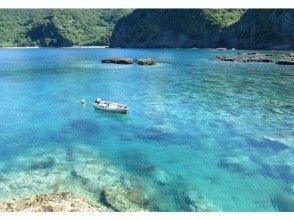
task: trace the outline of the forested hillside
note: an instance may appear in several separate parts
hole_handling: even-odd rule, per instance
[[[67,46],[98,45],[104,45],[108,44],[114,26],[118,19],[132,11],[127,9],[44,9],[0,9],[0,46],[51,46],[55,47],[62,46]]]
[[[110,44],[111,47],[172,47],[180,47],[184,48],[197,47],[201,48],[230,47],[241,49],[294,49],[294,9],[288,9],[175,9],[139,9],[135,10],[127,9],[8,9],[0,9],[0,46],[33,46],[50,47],[73,46],[98,46]]]

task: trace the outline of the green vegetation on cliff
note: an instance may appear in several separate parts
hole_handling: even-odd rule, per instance
[[[0,46],[57,46],[70,46],[75,45],[79,46],[88,45],[107,45],[114,26],[118,19],[132,11],[128,9],[0,9]]]
[[[210,47],[232,47],[242,49],[294,49],[294,9],[190,9],[162,9],[158,10],[154,9],[138,9],[118,21],[114,29],[110,44],[113,47],[156,47],[197,47],[201,48]]]
[[[204,14],[207,18],[207,20],[211,21],[211,24],[216,25],[218,25],[222,27],[227,27],[239,21],[241,17],[244,13],[247,10],[241,9],[216,9],[218,10],[210,9],[203,9],[203,12]]]
[[[211,47],[232,47],[242,49],[294,49],[294,9],[175,9],[139,9],[135,10],[127,9],[0,9],[0,46],[40,46],[45,47],[109,45],[113,47],[181,47],[185,48],[196,47],[202,48]]]
[[[111,42],[111,46],[132,47],[207,47],[208,45],[215,46],[219,45],[219,38],[217,38],[222,28],[239,21],[245,10],[233,9],[213,9],[162,9],[158,10],[150,9],[139,9],[119,20],[115,27]]]

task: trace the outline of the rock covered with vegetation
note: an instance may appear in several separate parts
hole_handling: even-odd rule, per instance
[[[287,49],[294,48],[294,32],[292,27],[294,26],[294,10],[288,9],[251,9],[247,10],[237,9],[150,9],[139,9],[126,16],[121,18],[116,24],[110,43],[110,47],[139,47],[143,48],[148,47],[158,48],[163,47],[175,47],[188,48],[192,47],[203,48],[215,48],[219,47],[224,48],[251,49]]]
[[[294,10],[288,9],[194,9],[140,9],[136,10],[126,9],[0,9],[0,47],[23,46],[57,47],[66,46],[102,46],[110,44],[111,47],[137,47],[141,48],[152,47],[175,47],[188,48],[192,47],[203,48],[226,48],[249,49],[289,49],[294,48]]]
[[[133,10],[125,9],[0,9],[0,46],[4,47],[19,46],[33,46],[50,47],[100,45],[107,45],[116,21],[123,16],[131,12]]]

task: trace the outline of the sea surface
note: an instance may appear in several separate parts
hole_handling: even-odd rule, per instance
[[[41,193],[68,191],[113,208],[104,198],[110,188],[119,202],[120,194],[124,189],[114,192],[113,184],[135,190],[141,195],[140,200],[132,198],[129,200],[141,208],[156,211],[294,211],[294,66],[284,66],[268,63],[238,63],[217,61],[210,59],[218,55],[227,55],[241,53],[249,51],[221,51],[198,49],[121,49],[79,48],[37,49],[0,49],[0,200],[9,200]],[[93,110],[92,103],[97,98],[126,104],[130,107],[127,116]],[[153,66],[102,64],[100,60],[115,56],[137,58],[152,57],[158,60],[158,64]],[[85,105],[80,104],[81,99],[87,100]]]

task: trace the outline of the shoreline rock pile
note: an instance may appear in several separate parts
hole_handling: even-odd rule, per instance
[[[21,211],[28,212],[88,212],[107,211],[111,211],[105,207],[91,204],[77,197],[71,193],[67,192],[60,193],[55,193],[41,194],[26,198],[15,199],[7,202],[0,202],[0,211],[11,212],[17,212]]]
[[[268,63],[270,62],[274,62],[274,61],[268,58],[264,57],[248,56],[234,56],[230,57],[224,56],[219,56],[215,57],[215,59],[223,61],[240,62],[264,62]]]
[[[113,64],[124,64],[128,65],[129,64],[133,64],[135,63],[139,65],[150,66],[150,65],[154,65],[158,62],[155,59],[151,58],[144,58],[136,59],[121,57],[115,57],[111,58],[104,59],[100,62],[104,63]]]
[[[274,63],[280,65],[294,65],[294,54],[292,53],[284,53],[279,55],[267,54],[259,54],[255,52],[250,52],[248,53],[231,56],[217,56],[214,58],[215,60],[233,62],[245,62],[243,63],[252,62],[257,62],[270,63]]]

